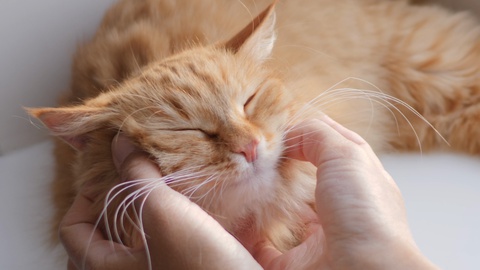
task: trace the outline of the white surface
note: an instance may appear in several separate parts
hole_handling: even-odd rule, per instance
[[[78,43],[85,40],[91,36],[96,28],[104,11],[115,0],[41,0],[25,0],[21,1],[9,0],[1,0],[0,5],[0,31],[1,35],[0,50],[0,155],[16,149],[44,139],[46,132],[35,129],[30,123],[26,114],[21,106],[53,106],[60,92],[68,88],[71,57]]]
[[[423,253],[443,269],[449,269],[476,270],[480,269],[480,158],[449,154],[424,155],[423,157],[417,154],[389,155],[381,157],[385,167],[395,179],[403,194],[407,208],[407,212],[414,237]]]
[[[56,253],[49,244],[49,223],[52,212],[52,207],[49,200],[49,184],[53,176],[52,142],[47,141],[8,155],[0,157],[0,270],[23,270],[34,269],[43,270],[66,269],[66,263],[61,268]]]
[[[444,269],[480,270],[480,158],[442,154],[421,156],[417,155],[389,155],[381,157],[385,166],[399,184],[406,202],[409,219],[414,236],[423,252],[434,262]],[[47,243],[48,220],[51,214],[51,208],[49,203],[48,184],[52,177],[53,161],[51,154],[52,146],[51,142],[45,142],[0,158],[0,269],[31,269],[44,270],[65,269],[65,263],[58,259],[57,252],[51,251]]]

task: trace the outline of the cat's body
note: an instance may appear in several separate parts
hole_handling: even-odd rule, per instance
[[[60,140],[57,145],[58,172],[53,188],[58,209],[56,223],[63,216],[78,189],[86,182],[96,182],[91,186],[98,197],[96,213],[100,214],[106,194],[117,182],[110,152],[110,141],[120,129],[133,139],[138,146],[152,155],[165,175],[197,173],[197,181],[171,186],[188,195],[233,233],[253,218],[259,231],[268,235],[282,248],[287,248],[301,236],[302,215],[313,201],[314,175],[309,165],[283,158],[283,136],[288,125],[314,116],[316,110],[325,113],[365,137],[376,151],[430,149],[448,146],[434,130],[408,108],[381,94],[379,90],[406,102],[433,124],[455,150],[478,154],[480,149],[480,25],[465,14],[453,15],[439,8],[411,6],[405,1],[357,0],[282,0],[275,6],[277,42],[273,43],[274,15],[268,10],[235,38],[229,39],[272,2],[267,0],[230,1],[148,0],[143,1],[123,0],[109,11],[92,41],[79,49],[73,67],[72,91],[63,98],[62,105],[87,104],[63,110],[41,109],[34,112],[53,132],[80,150],[75,150]],[[208,179],[215,179],[195,191],[187,189]],[[317,103],[310,102],[319,95]]]

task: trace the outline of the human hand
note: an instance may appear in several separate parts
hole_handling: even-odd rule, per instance
[[[269,246],[267,242],[242,236],[243,241],[261,265],[269,269],[306,269],[310,268],[345,269],[426,269],[434,267],[417,249],[409,231],[402,199],[399,190],[364,140],[329,119],[301,124],[293,128],[287,139],[291,157],[312,162],[318,169],[317,173],[316,206],[322,227],[316,226],[311,235],[304,243],[283,254]],[[242,246],[212,218],[197,206],[164,184],[150,194],[146,201],[142,214],[153,268],[183,269],[190,268],[254,269],[260,267]],[[145,249],[132,250],[104,239],[100,231],[94,231],[93,220],[86,211],[90,200],[81,192],[62,224],[61,237],[71,259],[70,267],[80,266],[84,258],[89,269],[145,269],[148,265]],[[116,163],[124,180],[161,177],[157,167],[143,155],[135,154],[134,147],[123,138],[119,138],[119,145],[113,146]],[[92,243],[84,242],[93,231],[95,232]]]
[[[64,247],[68,255],[68,270],[79,269],[116,269],[120,270],[125,269],[148,269],[148,265],[147,254],[143,248],[138,248],[134,249],[106,239],[101,230],[95,225],[98,217],[90,212],[92,208],[94,200],[89,193],[88,186],[82,188],[77,195],[72,205],[64,217],[60,225],[59,232],[60,241]]]
[[[145,199],[141,214],[146,235],[148,250],[144,248],[131,249],[119,244],[106,240],[100,231],[94,229],[95,217],[87,212],[92,201],[84,191],[80,192],[64,219],[60,229],[61,240],[70,258],[69,269],[148,269],[149,263],[148,251],[153,269],[261,269],[259,265],[244,247],[217,222],[199,207],[182,195],[171,189],[165,184],[159,184]],[[123,181],[142,179],[161,179],[161,175],[156,165],[143,154],[136,151],[132,144],[124,136],[120,136],[111,143],[114,161]],[[136,201],[137,207],[142,203],[141,199]],[[93,232],[92,241],[88,241]]]
[[[315,192],[317,213],[321,226],[317,226],[305,242],[283,254],[271,247],[268,242],[262,242],[252,249],[252,254],[265,269],[437,269],[420,252],[415,243],[409,229],[403,200],[399,189],[391,177],[385,170],[368,144],[357,134],[343,127],[326,116],[322,121],[314,120],[301,123],[292,128],[286,139],[289,157],[312,162],[317,168],[317,184]]]

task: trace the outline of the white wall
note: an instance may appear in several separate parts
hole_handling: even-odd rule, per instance
[[[62,90],[67,89],[70,75],[70,59],[78,43],[89,38],[93,33],[106,8],[116,0],[2,0],[0,4],[0,154],[32,144],[46,138],[47,131],[33,127],[21,106],[53,106],[57,97]],[[432,0],[432,2],[448,2],[456,8],[463,9],[470,6],[473,10],[480,11],[480,0]]]
[[[53,106],[59,93],[68,87],[70,72],[70,62],[71,56],[79,42],[86,39],[92,35],[103,13],[114,0],[22,0],[1,0],[0,5],[0,154],[31,144],[45,138],[48,132],[36,128],[31,124],[27,116],[20,106]]]

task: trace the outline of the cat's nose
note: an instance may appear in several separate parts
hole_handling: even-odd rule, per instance
[[[235,153],[243,154],[248,163],[254,162],[257,158],[257,150],[259,142],[257,139],[253,139],[252,141],[234,150]]]

